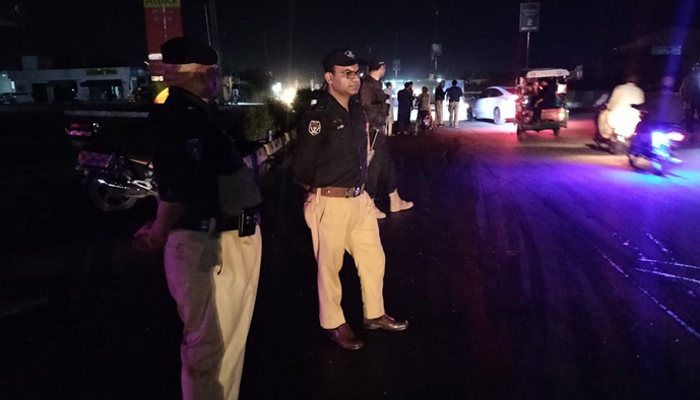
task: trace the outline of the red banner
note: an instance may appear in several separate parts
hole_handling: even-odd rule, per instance
[[[169,39],[182,36],[182,22],[180,4],[180,0],[143,0],[145,13],[148,55],[149,68],[152,79],[157,79],[163,75],[160,51],[160,46]]]

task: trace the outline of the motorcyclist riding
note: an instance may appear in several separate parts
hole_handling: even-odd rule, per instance
[[[626,83],[618,86],[614,89],[607,105],[607,110],[601,112],[598,121],[599,133],[603,138],[610,139],[615,133],[628,139],[635,131],[636,126],[640,119],[640,112],[632,107],[634,105],[642,105],[645,101],[644,91],[636,85],[637,81],[637,77],[633,75],[629,75],[626,80]]]

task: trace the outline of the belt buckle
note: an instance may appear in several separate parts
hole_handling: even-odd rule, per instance
[[[361,188],[360,187],[356,187],[355,189],[354,187],[354,197],[358,197],[359,196],[361,192]]]

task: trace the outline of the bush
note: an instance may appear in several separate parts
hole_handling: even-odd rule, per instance
[[[243,139],[247,142],[266,141],[268,137],[268,132],[275,129],[275,121],[273,117],[266,106],[255,106],[248,109],[245,115],[243,127]]]
[[[274,121],[275,131],[278,132],[288,132],[294,121],[294,114],[290,107],[282,101],[271,98],[265,101],[265,104]]]

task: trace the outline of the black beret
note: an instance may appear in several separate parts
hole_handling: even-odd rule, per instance
[[[380,69],[381,67],[386,65],[386,64],[383,57],[379,56],[371,58],[370,58],[369,62],[368,60],[369,71],[376,71]]]
[[[178,37],[169,40],[161,46],[162,61],[166,64],[189,64],[193,63],[210,66],[218,63],[218,55],[212,47],[195,39],[184,37]]]
[[[367,61],[360,59],[356,59],[354,53],[350,50],[336,50],[327,54],[323,61],[324,72],[333,72],[333,66],[350,66],[358,64],[361,65],[366,65]]]

